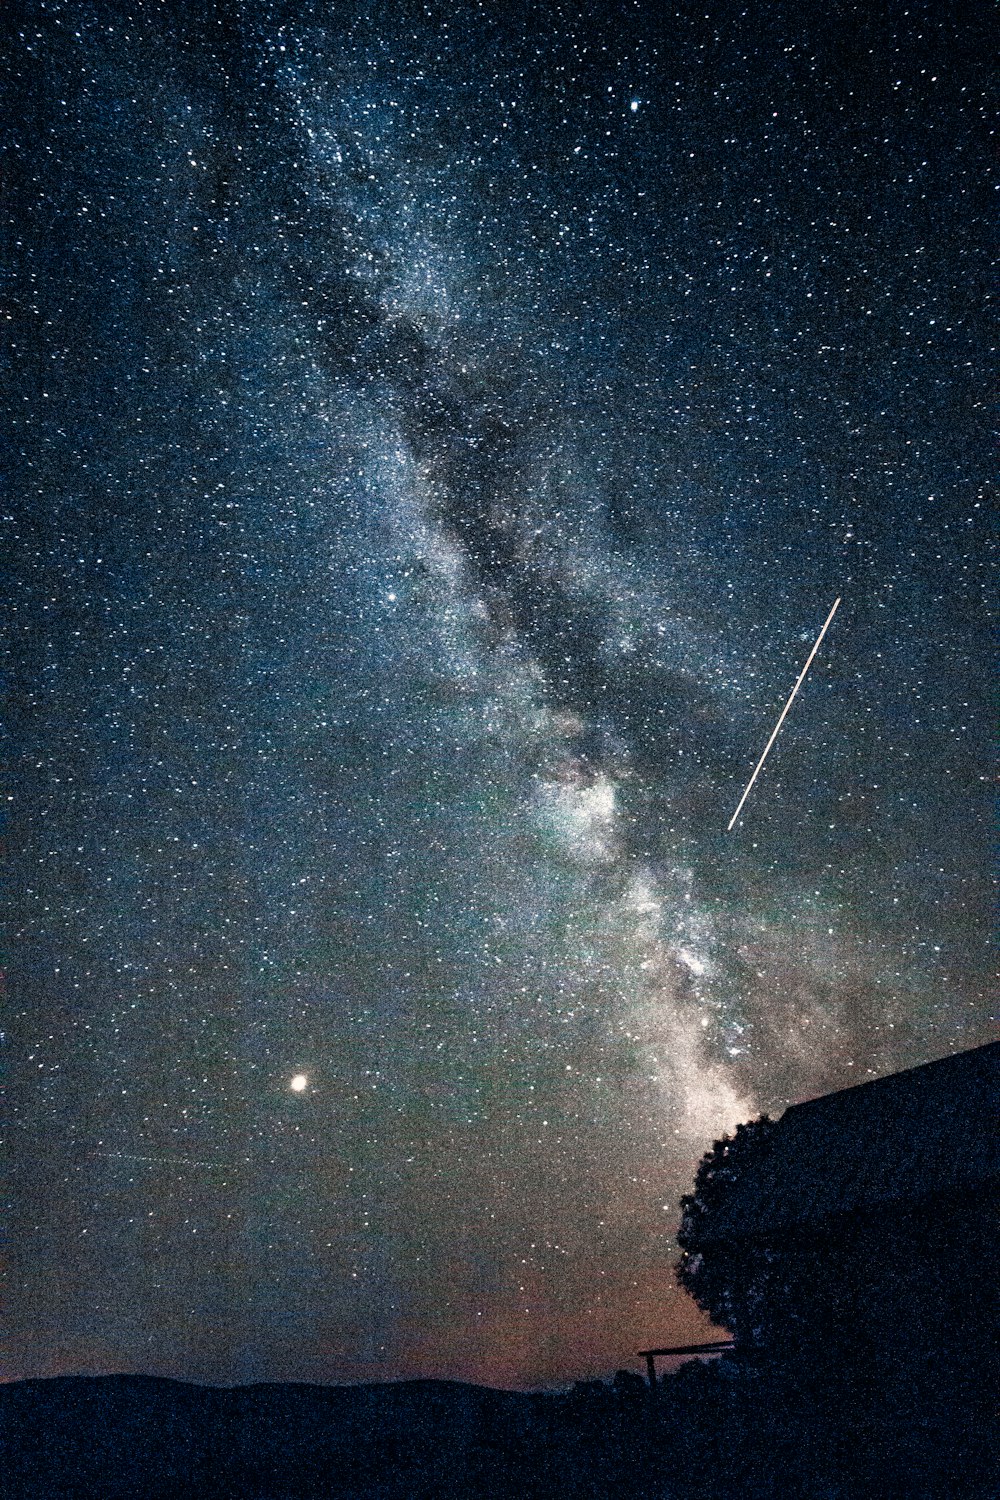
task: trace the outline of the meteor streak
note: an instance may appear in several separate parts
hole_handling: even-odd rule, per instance
[[[181,1156],[164,1156],[142,1155],[128,1153],[96,1151],[89,1153],[92,1157],[128,1162],[136,1162],[146,1164],[169,1165],[230,1169],[234,1165],[228,1162],[204,1160]]]
[[[805,677],[841,601],[837,596],[794,686],[738,804],[727,826],[727,832],[731,831],[788,713],[792,703]]]

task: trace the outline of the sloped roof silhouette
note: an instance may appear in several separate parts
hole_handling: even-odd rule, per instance
[[[947,1195],[973,1194],[1000,1180],[1000,1044],[996,1042],[792,1106],[781,1116],[759,1162],[742,1174],[714,1211],[705,1238],[715,1242],[773,1238],[820,1229],[836,1219],[892,1205],[913,1205]]]

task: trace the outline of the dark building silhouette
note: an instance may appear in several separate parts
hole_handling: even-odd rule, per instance
[[[838,1494],[916,1495],[1000,1494],[997,1460],[997,1299],[1000,1282],[1000,1043],[995,1043],[790,1107],[779,1120],[743,1127],[732,1142],[720,1142],[706,1158],[680,1232],[686,1255],[679,1276],[717,1320],[732,1332],[739,1356],[770,1382],[770,1398],[803,1428]]]
[[[752,1173],[743,1174],[706,1230],[705,1243],[783,1242],[789,1244],[837,1240],[864,1216],[879,1215],[887,1226],[893,1215],[921,1210],[928,1216],[965,1211],[991,1192],[995,1195],[1000,1177],[1000,1046],[997,1042],[789,1107],[774,1127],[767,1150]]]

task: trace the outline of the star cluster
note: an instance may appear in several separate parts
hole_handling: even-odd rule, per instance
[[[987,1039],[985,354],[986,14],[834,8],[410,4],[114,5],[46,0],[8,15],[12,253],[8,687],[11,758],[7,1056],[13,1097],[10,1375],[128,1368],[218,1381],[452,1375],[521,1386],[609,1370],[646,1343],[704,1331],[671,1279],[677,1201],[712,1138],[755,1113]],[[844,603],[733,833],[725,824],[836,595]]]

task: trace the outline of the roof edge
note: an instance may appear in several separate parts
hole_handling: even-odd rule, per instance
[[[961,1060],[980,1059],[984,1062],[994,1057],[1000,1068],[1000,1040],[958,1052],[948,1053],[941,1057],[898,1071],[883,1074],[876,1078],[867,1079],[862,1082],[809,1097],[788,1106],[778,1120],[783,1120],[793,1111],[806,1109],[815,1104],[881,1086],[888,1082],[944,1068]]]

